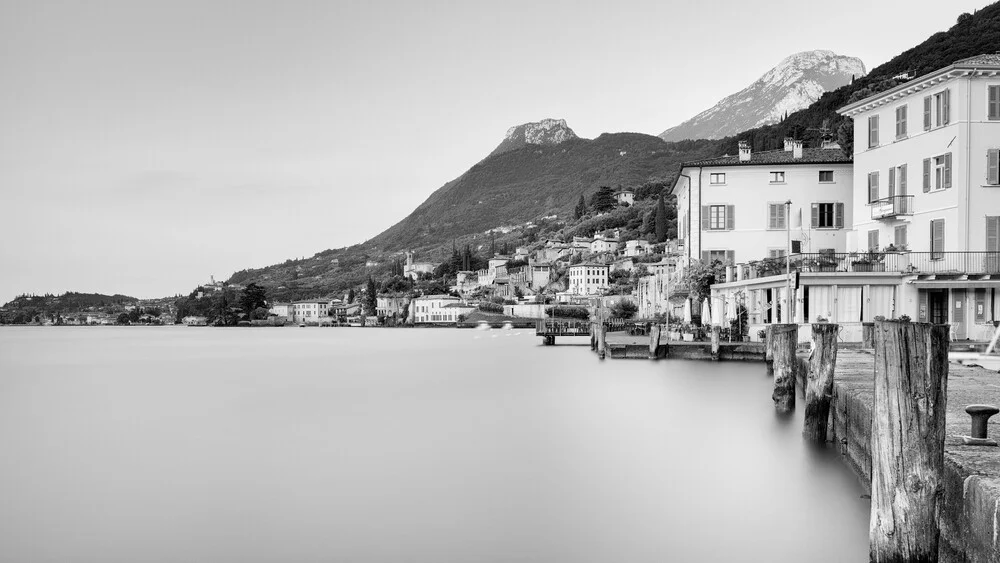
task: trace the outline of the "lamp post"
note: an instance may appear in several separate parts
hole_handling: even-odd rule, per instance
[[[790,212],[791,200],[785,201],[786,211],[786,285],[785,321],[790,321],[792,317],[791,302],[792,304],[791,289],[790,256],[791,252],[790,227]]]

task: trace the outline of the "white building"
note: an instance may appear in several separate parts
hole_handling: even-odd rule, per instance
[[[625,248],[624,255],[630,257],[634,257],[652,253],[653,244],[645,240],[640,239],[636,240],[629,240],[625,242]]]
[[[269,313],[280,317],[284,317],[288,319],[291,319],[293,315],[293,305],[290,303],[286,303],[274,302],[269,309]]]
[[[457,322],[460,316],[466,316],[476,308],[465,304],[459,298],[448,295],[429,295],[415,298],[411,303],[410,314],[414,323],[425,323],[452,324]]]
[[[596,234],[590,245],[590,251],[594,253],[617,252],[620,243],[618,237],[606,237],[602,234]]]
[[[317,300],[299,300],[291,304],[291,309],[292,315],[291,320],[296,323],[314,324],[318,324],[323,321],[328,321],[330,301],[323,299]]]
[[[740,142],[739,154],[686,163],[682,165],[672,190],[678,205],[678,237],[684,241],[683,255],[689,260],[716,260],[733,263],[783,255],[788,247],[788,228],[794,248],[798,245],[803,253],[844,252],[852,222],[853,177],[851,159],[838,148],[803,148],[801,142],[786,139],[784,150],[752,152],[747,142]]]
[[[405,253],[406,259],[404,267],[404,276],[415,280],[421,274],[432,274],[436,266],[434,264],[425,262],[414,262],[414,252],[409,251]]]
[[[634,204],[634,191],[630,189],[623,189],[615,193],[616,199],[619,205],[625,204],[630,206]]]
[[[570,266],[569,271],[569,285],[568,289],[569,293],[576,295],[598,295],[609,287],[608,279],[609,277],[609,265],[584,263]]]
[[[376,296],[376,315],[388,318],[394,317],[401,318],[403,311],[410,302],[410,297],[406,296],[386,295]]]
[[[854,224],[856,240],[849,250],[883,249],[889,245],[906,248],[911,252],[885,256],[878,268],[908,274],[899,289],[900,312],[920,321],[952,324],[954,338],[984,338],[993,331],[993,322],[1000,319],[997,291],[1000,286],[1000,53],[969,58],[851,104],[838,111],[854,120],[855,179]]]

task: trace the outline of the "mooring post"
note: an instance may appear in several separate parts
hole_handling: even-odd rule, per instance
[[[660,328],[659,324],[655,324],[650,327],[650,331],[649,336],[650,336],[649,351],[649,359],[656,360],[658,356],[660,333]]]
[[[766,372],[768,377],[774,377],[773,358],[773,332],[772,327],[774,326],[770,324],[765,326],[764,347]]]
[[[711,326],[711,355],[713,361],[718,361],[719,359],[721,328],[722,327],[716,326]]]
[[[812,328],[812,340],[813,348],[810,356],[806,394],[805,417],[803,435],[806,439],[822,443],[826,441],[828,426],[829,411],[832,394],[838,347],[837,338],[840,325],[827,323],[813,323]]]
[[[599,358],[603,360],[606,356],[606,333],[607,329],[606,325],[602,322],[600,322],[597,331],[598,339],[597,346],[597,350]]]
[[[596,324],[591,321],[589,330],[590,334],[590,341],[591,351],[595,351],[597,347]]]
[[[875,326],[874,322],[862,322],[862,347],[868,349],[872,349],[875,347],[874,326]]]
[[[948,366],[948,326],[896,321],[876,321],[874,326],[875,364],[874,398],[871,437],[872,467],[870,534],[870,560],[874,562],[938,561],[939,528],[936,520],[943,501],[943,472]]]
[[[794,410],[795,404],[795,388],[796,352],[798,329],[798,324],[772,324],[768,340],[772,349],[774,380],[774,388],[772,396],[776,411],[780,414],[788,413]]]

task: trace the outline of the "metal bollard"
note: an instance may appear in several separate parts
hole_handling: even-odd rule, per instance
[[[972,416],[971,436],[962,436],[963,441],[966,445],[989,446],[998,446],[996,441],[988,438],[988,428],[987,426],[989,418],[1000,412],[1000,408],[990,405],[974,404],[967,407],[966,412]]]

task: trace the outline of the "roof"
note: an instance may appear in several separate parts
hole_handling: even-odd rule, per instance
[[[794,151],[776,150],[751,152],[751,159],[746,162],[741,162],[738,155],[728,155],[683,163],[681,167],[730,166],[776,165],[825,164],[852,164],[852,158],[845,155],[841,149],[821,148],[803,148],[802,158],[794,158]]]
[[[451,303],[446,305],[445,305],[441,308],[475,308],[475,306],[465,304],[461,303]]]
[[[849,104],[836,111],[842,115],[851,115],[882,104],[884,99],[894,99],[935,86],[942,81],[957,76],[964,76],[985,72],[995,74],[995,70],[1000,70],[1000,52],[991,54],[982,54],[959,60],[945,67],[905,82],[894,87],[863,99]]]
[[[579,264],[574,264],[570,266],[571,268],[580,267],[608,267],[608,265],[606,264],[590,263],[581,263]]]
[[[308,299],[306,300],[298,300],[293,302],[293,304],[327,304],[331,301],[327,299]]]
[[[432,295],[428,295],[420,296],[415,299],[419,300],[443,299],[459,300],[459,298],[451,295],[443,294],[436,294]]]

